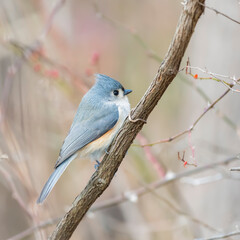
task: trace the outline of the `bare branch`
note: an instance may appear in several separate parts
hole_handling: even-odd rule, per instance
[[[152,143],[141,145],[136,145],[136,144],[133,146],[139,146],[143,147],[157,145],[155,144],[160,144],[173,141],[174,140],[190,132],[194,129],[197,124],[205,114],[215,106],[228,92],[229,94],[230,89],[227,89],[224,93],[211,104],[206,108],[203,112],[194,122],[190,127],[190,128],[183,131],[169,138],[165,139],[163,139],[159,141]]]
[[[107,16],[102,12],[101,12],[99,7],[96,2],[94,2],[94,6],[96,11],[97,16],[100,17],[106,21],[114,27],[118,28],[119,29],[123,29],[127,34],[131,35],[140,46],[146,51],[147,55],[156,61],[160,63],[164,60],[160,57],[159,57],[157,53],[149,47],[142,37],[134,30],[125,25],[118,21]],[[194,84],[185,77],[179,72],[178,76],[180,80],[191,87],[195,90],[196,90],[199,95],[208,102],[212,102],[211,101],[210,99],[202,89]],[[224,122],[229,126],[236,131],[237,129],[238,131],[237,125],[231,121],[227,115],[217,110],[217,112],[221,114],[218,115],[221,115]],[[236,77],[231,77],[222,75],[215,73],[213,75],[217,76],[230,79],[236,84],[240,84],[235,78]],[[212,72],[208,73],[208,72],[204,70],[199,68],[198,70],[202,71],[209,74],[213,74]],[[240,92],[237,89],[236,92]]]
[[[229,89],[231,89],[231,91],[239,93],[240,91],[240,90],[236,89],[233,89],[234,85],[239,85],[240,83],[239,84],[240,79],[236,79],[235,76],[232,77],[220,74],[210,72],[199,67],[187,66],[179,70],[181,71],[185,69],[186,69],[187,74],[189,74],[193,77],[197,79],[204,80],[213,80],[221,83],[226,87]],[[192,74],[190,70],[190,72],[188,72],[188,69],[195,69],[200,71],[211,76],[213,77],[200,78],[202,77],[200,77]],[[219,78],[223,78],[231,80],[232,82],[230,83],[224,80],[223,80]]]
[[[2,165],[0,165],[0,173],[2,173],[2,174],[7,181],[9,185],[10,189],[12,193],[13,198],[15,199],[25,212],[30,218],[33,218],[33,214],[31,212],[27,207],[25,203],[19,194],[19,193],[15,184],[10,173],[7,172]]]
[[[229,170],[231,171],[240,171],[240,167],[234,167]]]
[[[201,6],[205,6],[204,7],[213,11],[217,14],[221,15],[230,20],[238,24],[240,24],[240,22],[234,19],[223,13],[219,11],[214,8],[208,6],[204,4],[199,1],[199,3]]]
[[[57,226],[50,238],[51,240],[60,239],[68,240],[88,210],[95,201],[104,191],[108,186],[122,161],[127,151],[138,132],[142,129],[144,122],[142,121],[132,122],[126,119],[118,134],[113,141],[109,149],[109,154],[106,154],[98,169],[93,175],[85,188],[75,200],[70,210],[65,215]],[[142,119],[146,120],[162,96],[163,94],[178,72],[181,61],[197,23],[204,10],[204,8],[198,4],[197,0],[190,0],[183,6],[183,10],[174,36],[165,58],[159,68],[158,73],[143,97],[134,110],[131,115],[132,119]],[[202,0],[202,4],[206,1]]]
[[[143,149],[146,157],[154,167],[155,168],[157,172],[159,177],[162,178],[164,177],[166,173],[165,174],[165,169],[163,167],[158,161],[154,155],[151,151],[151,148],[148,146],[144,147]],[[145,145],[147,144],[147,140],[142,134],[138,134],[136,138],[140,143],[141,145]]]
[[[194,240],[215,240],[224,239],[226,238],[235,236],[240,235],[240,231],[236,231],[232,232],[225,234],[215,236],[208,238],[198,238]]]
[[[115,19],[113,19],[108,16],[107,16],[102,12],[101,11],[97,3],[94,0],[94,6],[97,16],[101,18],[106,21],[114,27],[124,30],[127,34],[131,35],[138,44],[145,50],[147,55],[151,58],[155,60],[160,63],[164,60],[160,57],[158,55],[154,50],[149,47],[142,37],[138,34],[136,30],[124,25],[122,22],[118,21]]]
[[[45,228],[54,224],[60,220],[60,218],[56,218],[52,219],[42,222],[39,224],[35,226],[33,226],[21,232],[14,236],[7,239],[5,240],[19,240],[24,239],[29,236],[33,234],[35,231],[40,229]]]
[[[164,202],[171,210],[178,214],[183,216],[187,218],[191,221],[204,227],[209,230],[216,232],[220,232],[217,229],[211,226],[205,222],[201,220],[190,215],[182,210],[178,208],[170,201],[166,198],[161,195],[154,189],[149,188],[145,183],[145,188],[150,192],[156,197],[160,200]]]
[[[42,33],[39,38],[41,40],[39,41],[44,41],[48,33],[50,32],[54,18],[57,13],[61,8],[66,1],[67,0],[58,0],[53,8],[53,9],[50,14],[45,26],[42,32]]]
[[[212,163],[186,171],[176,174],[174,174],[171,176],[166,175],[165,179],[158,180],[148,185],[148,187],[149,188],[143,187],[132,191],[130,192],[138,197],[139,197],[148,193],[148,188],[152,189],[154,189],[162,187],[174,182],[184,177],[196,174],[216,167],[220,165],[223,165],[228,164],[233,161],[238,160],[240,159],[240,153],[239,155],[226,159]],[[129,201],[129,194],[122,194],[120,195],[115,197],[111,199],[95,204],[91,209],[91,211],[96,211],[102,209],[108,208],[108,207],[128,201]]]
[[[25,51],[22,51],[21,55],[17,57],[14,61],[13,65],[10,67],[8,72],[6,76],[5,83],[3,89],[3,94],[1,98],[1,101],[0,110],[1,108],[0,125],[4,118],[7,106],[7,98],[11,89],[13,80],[13,78],[21,67],[25,58],[28,59],[31,54],[37,51],[41,48],[42,44],[45,39],[51,28],[54,17],[66,0],[59,0],[54,7],[44,28],[41,35],[40,34],[39,38],[34,41],[29,48],[23,49]],[[10,44],[14,44],[14,42],[10,42]]]
[[[107,200],[97,203],[92,207],[91,206],[90,212],[94,212],[98,211],[121,204],[125,202],[131,202],[131,196],[134,196],[138,198],[156,189],[163,187],[167,185],[183,178],[189,176],[217,167],[220,165],[225,165],[240,159],[240,155],[233,157],[205,165],[201,167],[196,168],[176,174],[172,174],[172,176],[165,176],[165,178],[154,182],[148,185],[145,184],[144,186],[134,190],[126,192]],[[62,218],[55,218],[43,222],[35,226],[29,228],[7,240],[19,240],[29,236],[38,229],[45,228],[54,224]],[[208,229],[215,230],[207,224],[206,226]],[[191,220],[197,222],[194,218]],[[187,213],[182,213],[183,215]]]

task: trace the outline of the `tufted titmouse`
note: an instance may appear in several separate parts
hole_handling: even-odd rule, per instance
[[[117,81],[105,75],[97,74],[96,77],[96,83],[85,95],[80,103],[76,114],[69,132],[63,143],[58,159],[56,163],[54,172],[51,175],[43,188],[41,193],[36,203],[42,203],[46,198],[62,174],[70,163],[78,156],[82,158],[89,158],[92,160],[99,160],[107,149],[116,134],[122,125],[125,119],[128,115],[130,111],[130,106],[127,95],[133,91],[131,90],[124,89],[122,85]]]

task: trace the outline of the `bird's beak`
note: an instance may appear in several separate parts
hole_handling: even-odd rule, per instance
[[[124,91],[124,95],[127,95],[133,91],[129,89],[125,89]]]

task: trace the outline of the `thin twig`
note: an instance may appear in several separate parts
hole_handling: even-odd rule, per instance
[[[226,87],[229,89],[231,89],[231,91],[239,93],[240,91],[240,90],[236,89],[233,89],[233,87],[235,84],[239,84],[239,79],[237,79],[234,77],[232,77],[215,73],[210,72],[199,67],[188,66],[187,64],[187,66],[182,68],[179,72],[183,71],[185,69],[195,69],[200,71],[204,73],[212,76],[212,78],[203,78],[197,77],[197,79],[204,80],[213,80],[221,83]],[[232,83],[229,83],[224,80],[223,80],[219,78],[224,78],[228,79],[232,81]],[[192,73],[191,72],[187,73],[189,72],[186,73],[189,74],[194,77]]]
[[[179,151],[178,154],[178,160],[182,161],[185,168],[187,165],[189,166],[192,166],[197,167],[197,164],[195,163],[189,163],[189,162],[185,160],[185,151],[183,151],[183,155],[181,158],[180,153]]]
[[[240,167],[234,167],[229,170],[231,171],[240,171]]]
[[[148,185],[148,187],[152,189],[156,189],[167,185],[168,184],[172,183],[184,177],[199,173],[204,171],[210,169],[214,168],[220,165],[224,165],[228,164],[233,161],[238,160],[240,159],[240,153],[239,155],[226,159],[212,163],[186,171],[177,174],[173,174],[170,176],[166,175],[165,179],[158,180]],[[117,205],[118,204],[128,201],[130,201],[129,196],[129,194],[122,194],[120,195],[115,197],[111,199],[103,201],[104,202],[96,203],[91,209],[91,211],[95,211]],[[139,197],[149,192],[145,187],[141,187],[141,188],[131,191],[130,192],[130,193]]]
[[[184,216],[190,220],[191,221],[206,228],[207,229],[215,232],[219,232],[220,231],[211,226],[205,222],[199,219],[192,216],[176,207],[175,205],[166,198],[162,196],[153,189],[148,187],[148,185],[144,184],[145,188],[155,196],[166,204],[171,210],[180,215]]]
[[[151,148],[148,146],[147,146],[143,148],[146,158],[149,160],[156,170],[159,176],[159,177],[163,178],[165,175],[165,171],[163,167],[158,161],[151,151]],[[146,139],[142,134],[138,134],[136,138],[142,145],[147,144],[147,140]]]
[[[159,141],[152,143],[141,145],[134,144],[131,146],[139,146],[144,147],[149,146],[153,146],[157,144],[160,144],[170,142],[194,130],[195,127],[204,115],[216,105],[230,90],[231,89],[227,89],[224,93],[211,104],[205,109],[202,113],[194,122],[190,127],[190,128],[187,129],[169,138],[165,139],[163,139]]]
[[[201,6],[205,6],[204,7],[213,11],[217,14],[221,15],[230,20],[238,24],[240,24],[240,22],[225,14],[219,11],[214,8],[208,6],[200,2],[198,2]]]
[[[20,69],[23,63],[22,59],[24,58],[20,57],[17,57],[13,62],[11,66],[8,67],[8,70],[5,78],[3,84],[2,95],[0,98],[0,107],[1,111],[0,118],[0,128],[1,126],[1,125],[4,121],[7,113],[8,103],[9,98],[10,94],[9,94],[11,91],[14,78]]]
[[[29,48],[26,48],[22,55],[18,56],[14,63],[9,69],[10,69],[7,74],[5,81],[3,95],[1,99],[2,105],[0,106],[1,110],[0,123],[1,124],[2,119],[5,115],[7,102],[6,101],[7,96],[9,96],[9,93],[12,86],[13,78],[16,74],[22,65],[24,58],[28,58],[33,52],[37,51],[41,48],[43,41],[46,37],[50,30],[53,22],[54,17],[59,10],[65,2],[67,0],[60,0],[58,1],[57,1],[43,29],[42,33],[39,37],[39,38],[34,41]]]
[[[36,230],[42,229],[53,225],[61,219],[59,218],[56,218],[52,219],[42,222],[35,226],[33,226],[21,232],[14,236],[7,239],[5,240],[19,240],[24,239],[29,236],[33,234]]]
[[[33,215],[29,209],[27,208],[26,204],[23,200],[19,194],[15,184],[13,180],[11,175],[4,169],[2,165],[0,165],[0,171],[4,177],[7,181],[11,190],[13,198],[18,202],[18,203],[31,219],[33,218]]]
[[[93,207],[91,207],[90,212],[95,212],[112,207],[127,202],[131,202],[131,196],[134,196],[138,198],[150,192],[154,189],[157,189],[165,186],[187,176],[193,175],[216,167],[220,165],[224,165],[228,164],[233,161],[238,160],[240,159],[240,153],[239,155],[226,159],[222,160],[196,168],[186,171],[180,172],[182,173],[173,174],[171,177],[167,176],[164,179],[158,180],[148,185],[144,185],[144,186],[134,190],[126,192],[123,193],[110,199],[102,201],[102,202],[95,203]],[[29,236],[34,232],[39,229],[48,227],[49,226],[56,224],[56,222],[58,222],[60,218],[53,218],[55,219],[48,220],[43,222],[38,225],[31,227],[7,240],[19,240]],[[216,230],[214,229],[212,228],[212,230]]]
[[[66,240],[70,238],[78,225],[94,202],[105,190],[109,186],[125,155],[136,136],[142,128],[145,122],[139,121],[134,123],[126,119],[122,127],[110,145],[108,149],[109,154],[105,154],[102,161],[97,170],[92,176],[88,183],[82,192],[77,196],[68,212],[64,216],[58,224],[49,239],[52,240]],[[204,8],[200,6],[195,0],[189,0],[184,6],[173,38],[167,53],[163,62],[159,67],[158,72],[144,95],[133,111],[132,116],[133,119],[142,119],[146,120],[157,104],[175,77],[177,73],[186,49],[192,36],[196,25],[200,17],[204,13]],[[200,0],[204,3],[206,1]]]
[[[19,156],[16,156],[18,152],[16,147],[17,139],[15,135],[11,131],[7,132],[8,123],[4,118],[6,114],[7,110],[8,100],[9,94],[12,87],[14,78],[21,68],[23,63],[27,59],[35,52],[39,50],[42,44],[43,37],[44,39],[49,31],[54,17],[56,13],[59,9],[62,4],[58,4],[66,1],[64,0],[59,0],[56,4],[56,6],[51,13],[49,20],[46,24],[42,35],[31,44],[31,47],[25,49],[21,54],[17,55],[12,65],[8,69],[5,80],[3,88],[3,93],[0,100],[1,100],[0,109],[1,109],[0,122],[0,130],[4,136],[4,131],[6,132],[5,136],[9,138],[9,150],[11,145],[13,151],[16,158]],[[12,192],[12,196],[27,214],[31,218],[32,222],[36,223],[36,216],[34,211],[31,207],[26,204],[31,201],[24,201],[18,191],[11,174],[4,169],[3,166],[0,166],[0,171],[3,175],[8,183]],[[29,168],[26,167],[27,171],[22,174],[21,167],[15,164],[12,170],[16,172],[16,176],[17,180],[21,182],[29,194],[34,188],[32,186],[32,181],[28,181],[30,177],[29,172]],[[14,164],[14,160],[13,162],[12,166]],[[29,184],[30,182],[31,186]],[[30,200],[30,194],[29,198]]]
[[[60,0],[58,1],[57,1],[50,14],[47,21],[46,20],[46,25],[45,25],[41,35],[40,35],[39,39],[40,41],[44,41],[49,32],[50,32],[53,22],[55,16],[59,11],[66,1],[67,0]]]
[[[215,240],[224,239],[226,238],[235,236],[240,235],[240,231],[235,231],[233,232],[232,232],[225,234],[215,236],[208,238],[197,238],[194,240]]]
[[[149,184],[147,184],[140,179],[139,178],[139,177],[134,174],[133,174],[139,183],[146,189],[151,193],[158,199],[163,202],[173,211],[177,214],[184,216],[190,220],[191,221],[202,226],[211,231],[222,233],[220,231],[206,223],[199,219],[192,216],[175,206],[175,204],[171,202],[171,201],[159,194],[156,190],[156,189],[150,187]],[[134,197],[137,198],[137,197],[138,196]]]
[[[121,22],[111,18],[108,16],[107,16],[102,12],[101,12],[99,7],[95,0],[93,3],[96,13],[96,15],[106,21],[114,27],[123,30],[132,36],[135,40],[142,48],[146,50],[147,55],[153,59],[154,59],[160,63],[161,63],[163,59],[159,57],[157,53],[149,47],[143,39],[135,30],[130,28],[127,26],[126,26]]]
[[[23,44],[19,42],[13,41],[8,42],[8,44],[4,44],[4,46],[14,52],[14,54],[21,55],[19,56],[24,56],[26,61],[35,73],[45,77],[48,78],[48,76],[46,76],[45,70],[51,68],[55,69],[60,72],[63,74],[61,75],[68,74],[66,75],[70,78],[70,82],[66,79],[67,78],[62,76],[57,78],[57,84],[63,89],[65,93],[69,93],[68,96],[72,98],[72,92],[77,88],[80,92],[85,93],[87,92],[89,88],[82,80],[83,76],[81,76],[72,72],[69,68],[59,63],[54,60],[54,61],[47,56],[43,55],[39,49],[33,47],[28,45]],[[36,55],[34,59],[31,58],[31,54],[26,54],[26,52],[29,52]],[[36,70],[35,66],[39,67],[39,70]]]
[[[160,57],[159,57],[157,53],[149,47],[142,37],[135,31],[126,26],[120,22],[107,16],[102,12],[101,12],[99,7],[95,1],[94,2],[94,7],[97,15],[106,21],[114,27],[115,27],[119,29],[123,29],[127,34],[131,35],[142,48],[147,52],[148,56],[152,57],[153,59],[159,63],[160,63],[164,60]],[[181,74],[181,69],[177,77],[186,84],[194,88],[200,96],[208,102],[212,101],[211,100],[201,88],[195,85],[185,77]],[[232,129],[237,130],[237,126],[230,120],[228,116],[223,113],[221,113],[222,118],[226,124],[227,123]],[[214,73],[214,75],[217,76],[231,79],[233,82],[238,83],[235,78]],[[202,71],[206,73],[208,73],[202,69],[199,68],[198,70]],[[182,133],[179,137],[183,135]],[[164,142],[169,142],[168,140]],[[184,134],[187,133],[186,131]]]

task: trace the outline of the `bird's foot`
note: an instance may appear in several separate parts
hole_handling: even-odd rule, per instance
[[[100,162],[97,160],[95,161],[96,163],[94,166],[95,169],[97,170],[99,168]]]

